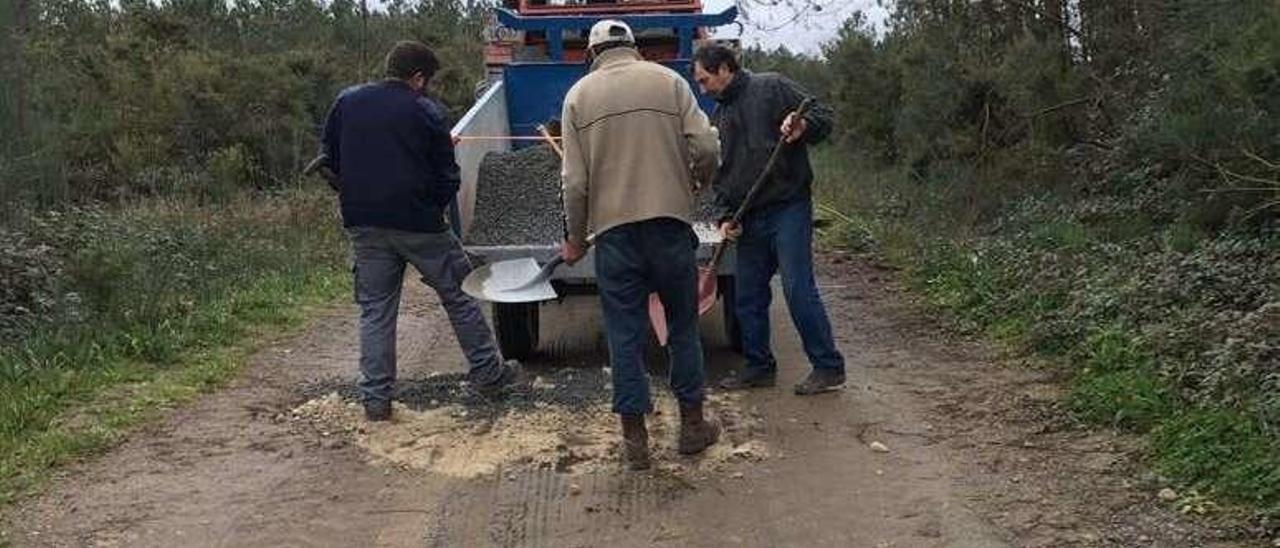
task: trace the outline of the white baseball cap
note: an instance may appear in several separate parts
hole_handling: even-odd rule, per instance
[[[634,35],[630,27],[624,22],[617,20],[608,19],[597,22],[590,30],[588,44],[588,48],[595,48],[596,46],[613,42],[623,42],[631,44],[635,43]]]

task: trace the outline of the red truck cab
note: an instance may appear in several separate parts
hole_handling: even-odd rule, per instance
[[[523,17],[590,16],[596,17],[671,14],[695,14],[703,12],[702,0],[504,0],[503,7]],[[501,27],[495,15],[486,23],[486,62],[492,72],[500,71],[501,67],[514,61],[535,61],[552,60],[562,62],[584,62],[586,57],[586,36],[584,31],[569,31],[563,38],[563,58],[553,60],[548,45],[550,40],[544,31],[519,32]],[[637,41],[643,55],[652,61],[669,61],[680,57],[679,37],[672,29],[637,29]],[[701,39],[706,36],[701,32],[694,39]]]

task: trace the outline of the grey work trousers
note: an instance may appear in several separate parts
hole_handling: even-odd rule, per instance
[[[418,233],[378,227],[347,227],[353,250],[355,298],[360,308],[360,388],[366,401],[387,401],[392,397],[396,376],[396,326],[406,264],[412,264],[421,275],[423,283],[435,290],[446,312],[469,365],[468,379],[474,384],[486,384],[500,379],[503,360],[478,302],[461,291],[462,281],[471,270],[469,259],[455,235],[450,231],[438,233]]]

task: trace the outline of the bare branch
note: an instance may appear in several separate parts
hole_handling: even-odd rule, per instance
[[[1069,101],[1048,107],[1030,116],[1031,120],[1053,112],[1088,102],[1094,99],[1091,97],[1086,97]]]
[[[1010,3],[1027,10],[1060,25],[1066,33],[1077,39],[1084,39],[1085,37],[1081,31],[1071,26],[1069,22],[1064,20],[1062,17],[1053,15],[1030,3],[1018,0],[1010,0]]]
[[[1246,148],[1241,147],[1241,151],[1245,156],[1262,164],[1270,169],[1280,171],[1280,164],[1266,160]]]
[[[1280,180],[1267,179],[1259,177],[1235,172],[1216,162],[1212,162],[1197,155],[1192,155],[1193,159],[1217,171],[1223,178],[1227,184],[1232,184],[1237,181],[1243,181],[1251,183],[1266,185],[1266,187],[1260,188],[1233,187],[1226,189],[1216,189],[1220,191],[1271,192],[1280,191]]]
[[[26,48],[30,30],[30,0],[17,0],[16,6],[16,30],[13,35],[14,73],[15,71],[16,118],[15,122],[19,139],[26,135],[29,122],[27,118],[28,101],[27,94],[27,81],[29,77],[27,73]]]
[[[1264,211],[1271,209],[1280,209],[1280,198],[1263,204],[1247,212],[1246,217],[1252,217]]]
[[[1203,189],[1199,192],[1209,194],[1214,194],[1238,192],[1276,192],[1277,188],[1265,187],[1255,187],[1251,188],[1247,187],[1234,187],[1230,188]]]
[[[1267,179],[1245,174],[1240,174],[1229,170],[1224,167],[1219,167],[1222,171],[1224,173],[1238,180],[1265,185],[1272,187],[1270,190],[1280,190],[1280,180]]]
[[[834,0],[735,0],[744,21],[756,29],[763,32],[774,32],[797,24],[806,17],[825,11],[828,7],[841,4],[841,2]],[[752,17],[753,13],[759,14],[759,10],[777,9],[781,8],[791,11],[780,23],[766,23],[762,21],[758,21]]]

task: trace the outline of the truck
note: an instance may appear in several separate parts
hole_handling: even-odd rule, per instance
[[[691,61],[696,44],[709,38],[709,29],[735,23],[739,12],[733,6],[718,13],[704,13],[701,0],[508,0],[490,12],[485,30],[486,79],[479,88],[478,100],[452,129],[459,140],[455,150],[462,181],[451,215],[453,227],[465,243],[474,218],[481,163],[486,155],[538,143],[540,125],[559,118],[565,94],[588,70],[586,45],[589,28],[602,19],[619,19],[632,27],[642,56],[671,68],[691,80]],[[539,319],[542,305],[535,303],[493,303],[491,312],[497,339],[505,356],[521,360],[535,353],[539,344]],[[545,263],[557,254],[560,242],[512,242],[502,245],[467,245],[473,259],[482,263],[529,257]],[[559,296],[596,293],[592,253],[573,266],[559,268],[552,280]],[[726,338],[736,349],[740,343],[737,318],[732,303],[734,262],[731,249],[721,261],[717,275]],[[708,259],[721,238],[711,222],[699,222],[693,227],[699,239],[699,260]],[[699,103],[708,113],[714,105],[710,98],[699,95]],[[545,215],[557,215],[561,212],[549,211]]]

